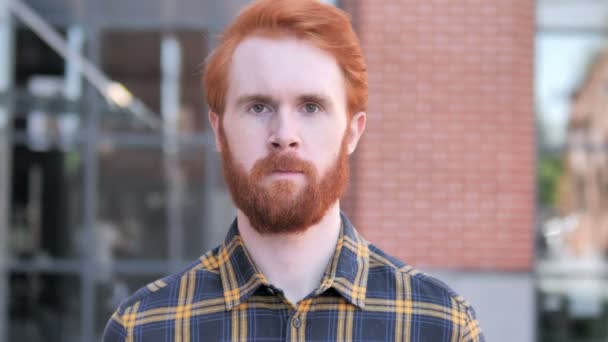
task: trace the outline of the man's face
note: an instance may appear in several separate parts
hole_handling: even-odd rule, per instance
[[[246,215],[255,229],[264,233],[294,232],[303,230],[319,221],[330,206],[334,204],[345,189],[348,179],[348,154],[353,151],[365,124],[365,114],[359,113],[351,120],[347,119],[345,83],[341,70],[332,56],[304,41],[293,38],[274,39],[258,37],[251,37],[241,42],[235,51],[230,68],[225,112],[221,118],[210,112],[210,119],[216,135],[216,142],[222,153],[225,177],[236,204]]]

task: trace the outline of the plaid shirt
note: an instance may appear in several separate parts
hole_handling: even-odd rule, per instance
[[[208,341],[434,341],[454,342],[459,341],[479,342],[484,340],[472,307],[443,283],[393,258],[367,242],[357,233],[346,217],[342,216],[343,224],[333,259],[328,266],[319,288],[295,305],[287,301],[280,290],[272,286],[262,274],[258,272],[247,252],[235,221],[232,225],[223,244],[205,255],[181,272],[148,285],[124,301],[111,318],[104,333],[103,342],[130,341],[183,341],[187,342]]]

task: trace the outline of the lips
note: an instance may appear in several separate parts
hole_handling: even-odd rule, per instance
[[[270,154],[270,155],[256,162],[252,170],[251,179],[256,182],[260,181],[267,176],[275,177],[280,179],[285,178],[294,179],[303,176],[311,177],[315,172],[315,168],[310,162],[300,159],[293,154]]]
[[[298,170],[282,169],[277,169],[279,170],[274,170],[271,172],[276,173],[302,173],[302,171]]]
[[[274,170],[270,175],[278,177],[295,177],[303,174],[303,172],[295,170]]]

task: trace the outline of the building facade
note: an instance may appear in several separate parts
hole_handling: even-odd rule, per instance
[[[121,83],[170,126],[161,130],[149,128],[133,110],[110,105],[88,78],[73,72],[75,62],[61,58],[6,0],[0,0],[0,24],[12,31],[14,55],[3,56],[13,72],[9,86],[0,87],[7,125],[0,125],[0,164],[0,183],[8,197],[0,203],[0,218],[8,223],[0,231],[0,292],[0,333],[8,340],[92,341],[99,339],[105,322],[120,300],[138,287],[174,271],[220,241],[234,213],[206,121],[206,111],[200,79],[201,64],[215,43],[216,36],[247,1],[126,1],[26,1],[29,6],[109,79]],[[363,235],[390,253],[447,282],[474,304],[489,341],[534,341],[536,323],[534,265],[536,135],[533,88],[535,5],[533,1],[343,0],[334,3],[350,13],[368,61],[370,95],[367,130],[352,163],[352,179],[343,207]]]

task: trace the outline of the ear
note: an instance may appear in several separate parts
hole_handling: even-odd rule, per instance
[[[366,112],[358,112],[353,116],[348,125],[349,136],[348,147],[348,154],[352,154],[355,150],[362,135],[365,129],[366,125]]]
[[[214,133],[214,134],[216,149],[219,152],[221,152],[221,143],[219,134],[220,134],[219,130],[220,120],[221,120],[220,116],[216,113],[212,111],[209,111],[208,114],[209,121]]]

